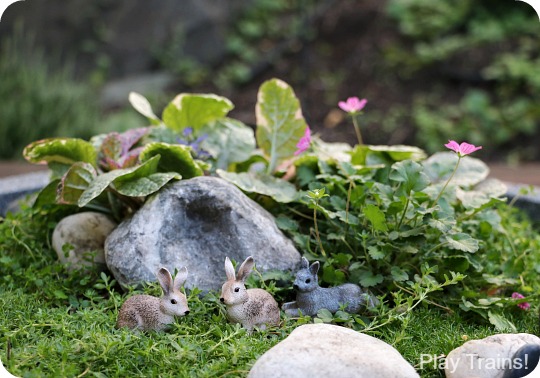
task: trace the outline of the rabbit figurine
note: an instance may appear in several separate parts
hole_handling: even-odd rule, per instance
[[[223,285],[220,300],[227,308],[227,314],[230,321],[234,323],[239,323],[250,332],[256,327],[261,329],[265,329],[267,325],[278,325],[280,321],[280,311],[277,303],[271,294],[260,288],[246,289],[245,285],[245,281],[254,266],[254,260],[250,255],[241,265],[236,276],[233,265],[227,256],[225,260],[225,269],[227,280]]]
[[[178,273],[173,281],[171,274],[166,268],[162,267],[156,275],[165,295],[160,298],[148,295],[135,295],[127,299],[123,304],[118,314],[117,325],[118,328],[127,327],[131,329],[147,331],[152,330],[160,331],[166,328],[174,322],[174,316],[183,316],[189,314],[189,310],[186,296],[180,290],[186,280],[188,273],[187,268],[183,267]]]
[[[323,288],[319,286],[317,273],[320,265],[318,261],[314,262],[311,266],[306,258],[302,256],[302,268],[297,272],[293,287],[297,291],[296,301],[285,303],[282,308],[288,316],[297,316],[300,310],[304,315],[315,316],[320,309],[326,309],[333,313],[337,312],[341,306],[346,305],[346,311],[350,313],[358,313],[361,309],[376,307],[380,301],[368,292],[364,291],[356,284],[349,283],[330,288]]]

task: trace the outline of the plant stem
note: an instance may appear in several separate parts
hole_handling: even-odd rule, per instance
[[[401,217],[397,227],[398,232],[402,224],[405,217],[406,213],[407,212],[410,201],[410,192],[407,197],[407,198],[404,210]]]
[[[445,190],[449,183],[451,181],[455,174],[457,170],[462,157],[459,154],[458,156],[458,160],[454,169],[451,175],[441,190],[436,198],[432,204],[432,206],[435,206]]]
[[[352,118],[353,124],[358,141],[359,146],[364,144],[363,141],[358,123],[356,115],[352,115]]]
[[[317,211],[318,201],[315,202],[314,213],[314,217],[313,215],[314,220],[314,224],[316,236],[321,252],[323,256],[326,256],[326,253],[323,247],[318,228],[317,219]]]

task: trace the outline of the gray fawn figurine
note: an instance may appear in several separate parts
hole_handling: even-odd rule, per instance
[[[121,307],[118,315],[117,324],[117,328],[126,327],[135,330],[139,330],[146,331],[150,330],[159,331],[165,329],[174,322],[174,316],[184,316],[189,314],[189,310],[186,296],[180,290],[187,278],[188,272],[186,266],[179,270],[174,281],[170,273],[166,268],[162,267],[157,273],[157,277],[164,293],[161,298],[148,295],[135,295],[127,299]]]
[[[260,288],[246,289],[245,285],[245,281],[254,266],[254,260],[250,255],[241,265],[236,275],[233,264],[227,256],[225,260],[225,269],[227,280],[223,285],[221,294],[220,301],[226,305],[229,320],[234,323],[241,323],[244,328],[250,333],[254,327],[265,329],[267,325],[278,325],[280,321],[280,315],[279,306],[271,294]]]
[[[364,309],[377,306],[379,302],[377,298],[373,296],[368,292],[363,290],[356,284],[349,283],[329,288],[323,288],[319,286],[317,273],[321,264],[317,261],[310,266],[306,258],[302,256],[302,268],[297,272],[293,287],[297,291],[296,301],[285,303],[282,308],[288,316],[299,316],[299,309],[304,315],[315,316],[319,310],[326,309],[333,313],[337,312],[343,305],[346,305],[345,311],[352,313],[357,313]]]

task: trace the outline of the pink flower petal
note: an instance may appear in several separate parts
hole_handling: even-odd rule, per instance
[[[344,111],[350,113],[355,113],[360,111],[364,108],[367,103],[367,100],[365,99],[360,100],[358,97],[349,97],[346,101],[342,101],[338,102],[338,106]]]
[[[461,157],[468,155],[478,150],[482,149],[482,146],[475,146],[466,142],[463,142],[460,144],[453,140],[449,140],[449,143],[445,144],[445,147],[454,151]]]
[[[307,150],[310,146],[311,142],[311,132],[309,126],[307,126],[305,130],[304,136],[300,139],[296,146],[298,150],[294,152],[294,156],[296,156],[302,153]]]

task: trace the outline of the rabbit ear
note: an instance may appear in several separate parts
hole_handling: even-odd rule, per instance
[[[302,257],[302,268],[306,268],[305,269],[309,268],[309,261],[304,257]]]
[[[172,277],[170,273],[166,268],[162,267],[158,272],[157,277],[160,284],[165,294],[166,295],[167,295],[172,291],[173,287],[173,282]]]
[[[239,268],[237,276],[237,280],[241,280],[244,281],[250,273],[253,268],[254,265],[254,261],[251,255],[250,257],[249,255]]]
[[[232,263],[228,257],[226,257],[225,262],[225,269],[226,275],[228,280],[234,280],[235,278],[235,270],[233,265],[232,264]]]
[[[187,268],[186,267],[182,267],[178,272],[174,280],[174,289],[176,290],[180,290],[180,289],[184,284],[187,278],[188,274]]]
[[[320,265],[319,261],[316,261],[309,267],[310,271],[313,275],[316,275],[319,269]]]

